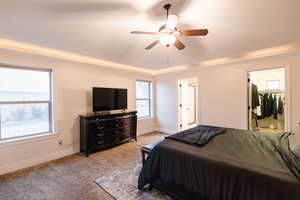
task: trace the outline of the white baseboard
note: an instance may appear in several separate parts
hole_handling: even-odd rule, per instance
[[[68,148],[70,149],[63,150],[52,154],[37,158],[33,158],[21,161],[15,163],[2,166],[0,166],[0,175],[6,174],[9,173],[22,169],[30,167],[43,163],[61,158],[67,156],[77,153],[78,153],[78,150],[76,150],[73,148]]]
[[[47,162],[68,156],[79,152],[79,151],[73,148],[69,148],[64,150],[53,153],[52,154],[36,158],[32,158],[30,159],[24,160],[11,164],[0,166],[0,175],[2,175],[20,170],[26,168],[30,167]],[[168,134],[173,134],[177,132],[177,130],[166,129],[164,128],[152,128],[154,129],[150,129],[145,132],[138,134],[141,135],[151,132],[156,131],[162,132]]]
[[[140,136],[148,134],[155,131],[156,130],[152,130],[152,131],[143,132],[138,134],[137,136]]]
[[[170,134],[174,134],[178,132],[177,130],[168,129],[164,128],[157,128],[156,130],[163,133]]]
[[[142,131],[144,132],[139,131],[141,132],[137,132],[137,136],[139,136],[150,133],[156,131],[156,129],[154,128],[151,128],[147,129]]]

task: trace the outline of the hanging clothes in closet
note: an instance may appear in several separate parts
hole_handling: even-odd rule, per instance
[[[259,100],[259,96],[258,89],[256,85],[252,83],[251,87],[252,87],[252,110],[258,108],[256,107],[260,106]]]
[[[273,117],[274,119],[278,119],[278,115],[277,111],[278,113],[277,108],[277,97],[278,96],[274,95],[273,104],[273,113],[272,111]]]
[[[279,91],[272,93],[273,92],[268,92],[264,93],[264,91],[260,92],[259,93],[259,97],[260,105],[256,110],[257,115],[256,118],[258,122],[258,126],[256,127],[265,128],[280,129],[284,129],[284,104],[283,100],[282,93],[278,92]]]
[[[268,99],[269,98],[268,102],[269,106],[268,109],[269,107],[268,113],[267,117],[268,115],[268,117],[272,115],[274,107],[274,101],[273,96],[270,92]]]
[[[262,114],[262,116],[263,118],[271,116],[271,109],[272,105],[271,107],[270,95],[267,93],[266,92],[263,96],[263,102],[262,104],[264,105],[264,109],[262,110],[264,110]]]
[[[260,102],[261,100],[260,107],[261,113],[260,118],[264,118],[268,117],[273,116],[274,120],[278,118],[278,114],[282,114],[284,113],[283,102],[282,97],[277,98],[277,95],[274,95],[270,93],[265,93],[264,95],[260,94]]]
[[[259,92],[258,89],[257,85],[256,85],[252,83],[251,86],[251,99],[252,103],[251,107],[252,117],[253,122],[252,123],[252,128],[256,129],[257,128],[269,128],[276,129],[279,127],[283,127],[284,125],[283,126],[284,121],[282,121],[282,117],[284,112],[284,106],[283,99],[280,92],[265,91]]]
[[[252,121],[253,119],[255,123],[255,127],[258,127],[259,126],[258,121],[257,113],[257,109],[260,105],[259,98],[258,87],[254,84],[252,82],[251,87],[251,93],[252,91],[251,95],[252,99],[251,98],[252,104],[251,106],[252,110]]]
[[[284,112],[284,104],[281,96],[280,95],[278,102],[278,114],[281,114],[281,116]]]
[[[263,96],[263,103],[262,103],[264,108],[263,109],[262,117],[265,118],[263,117],[267,117],[268,113],[269,106],[268,99],[269,101],[268,96],[268,95],[266,92]]]

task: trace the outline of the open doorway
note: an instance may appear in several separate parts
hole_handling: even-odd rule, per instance
[[[269,133],[284,133],[287,129],[287,124],[288,118],[286,103],[286,68],[275,68],[277,69],[262,70],[256,71],[252,71],[248,73],[248,111],[249,116],[248,118],[249,130],[260,132]]]
[[[179,99],[178,97],[179,103],[179,107],[178,105],[179,113],[179,119],[178,128],[180,131],[188,129],[196,126],[197,124],[197,79],[195,78],[189,78],[191,79],[186,79],[180,80],[178,81]]]

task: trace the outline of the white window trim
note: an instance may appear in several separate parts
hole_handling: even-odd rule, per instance
[[[152,81],[146,80],[136,80],[136,82],[145,82],[149,84],[148,91],[149,98],[136,98],[136,102],[140,100],[144,100],[145,102],[145,100],[149,101],[149,116],[146,116],[138,117],[138,120],[140,120],[152,118]]]
[[[5,147],[13,146],[18,145],[26,144],[29,143],[33,143],[46,140],[55,139],[58,137],[58,134],[53,132],[48,132],[50,133],[41,134],[37,135],[27,136],[22,137],[13,139],[1,140],[0,143],[0,148]]]
[[[30,141],[34,139],[36,140],[38,139],[39,140],[43,137],[48,138],[48,137],[52,138],[55,134],[54,129],[54,120],[53,115],[54,117],[53,100],[53,70],[50,68],[33,67],[23,66],[8,65],[4,64],[0,64],[0,68],[13,69],[25,70],[49,72],[49,77],[50,94],[49,100],[41,101],[0,101],[0,105],[3,104],[28,104],[47,103],[48,105],[49,111],[49,131],[45,132],[38,133],[16,137],[7,138],[5,139],[1,139],[1,131],[0,134],[0,147],[5,146],[7,146],[3,144],[11,143],[22,144],[28,141]],[[0,127],[1,129],[1,125],[0,123]]]

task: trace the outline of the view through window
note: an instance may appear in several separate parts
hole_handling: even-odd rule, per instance
[[[150,81],[136,81],[136,106],[138,113],[137,112],[138,118],[152,117],[151,116],[151,89],[152,85]]]
[[[51,70],[37,70],[18,68],[4,67],[0,67],[0,140],[24,137],[52,132],[52,115],[51,74]]]

